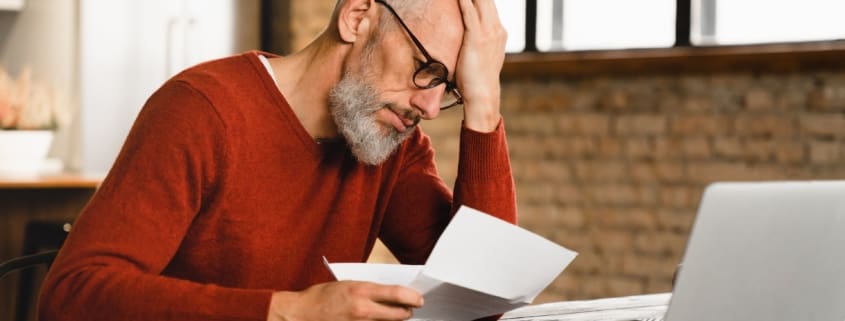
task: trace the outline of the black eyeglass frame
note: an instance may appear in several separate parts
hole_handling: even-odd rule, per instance
[[[387,8],[397,20],[409,36],[414,44],[427,60],[415,71],[412,79],[415,86],[421,89],[430,89],[445,83],[446,85],[446,91],[443,95],[449,95],[450,93],[456,97],[456,101],[448,105],[439,107],[442,111],[463,103],[463,97],[457,88],[457,84],[448,80],[448,69],[445,64],[431,56],[418,39],[411,31],[398,14],[392,7],[383,0],[373,0]],[[417,82],[418,75],[427,70],[442,70],[441,75],[437,75],[427,84],[422,85]]]

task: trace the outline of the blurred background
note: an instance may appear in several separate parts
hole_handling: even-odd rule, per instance
[[[639,0],[497,0],[497,6],[509,32],[508,54],[502,76],[502,103],[518,196],[520,225],[580,253],[579,257],[536,301],[545,302],[671,291],[671,277],[682,256],[703,187],[717,180],[845,179],[845,24],[838,18],[845,9],[845,2],[837,0]],[[283,55],[302,48],[325,28],[336,0],[0,0],[0,77],[0,120],[5,106],[36,105],[35,100],[59,116],[49,129],[55,134],[48,156],[58,173],[94,173],[95,180],[108,170],[144,100],[170,75],[199,62],[256,48]],[[67,189],[22,184],[0,176],[0,261],[21,254],[22,228],[31,219],[61,218],[70,222],[92,193],[91,186]],[[421,125],[434,140],[440,173],[449,186],[454,181],[461,111],[457,108]],[[15,280],[1,281],[0,312],[13,305]],[[378,246],[370,261],[392,262],[391,254]],[[33,99],[36,86],[50,99]],[[22,129],[6,124],[0,134]],[[0,147],[0,158],[10,155]]]

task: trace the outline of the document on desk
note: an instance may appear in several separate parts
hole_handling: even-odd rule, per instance
[[[413,319],[433,320],[466,321],[503,313],[531,303],[565,268],[576,257],[576,253],[517,226],[465,206],[460,208],[437,242],[425,265],[372,264],[362,263],[331,263],[324,261],[338,280],[355,280],[408,286],[423,294],[425,302],[423,307],[414,311]]]

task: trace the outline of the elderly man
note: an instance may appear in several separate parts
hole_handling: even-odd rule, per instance
[[[45,281],[39,308],[41,320],[305,320],[403,320],[424,303],[420,294],[409,288],[361,282],[335,282],[320,260],[324,256],[333,261],[365,261],[379,237],[402,263],[422,264],[459,205],[469,205],[509,221],[516,222],[514,190],[500,110],[499,74],[504,60],[505,34],[492,0],[340,0],[327,30],[302,51],[283,57],[261,52],[250,52],[201,64],[186,70],[165,83],[148,99],[109,175],[79,218]],[[417,125],[458,104],[464,115],[457,179],[452,193],[438,176],[429,139]]]

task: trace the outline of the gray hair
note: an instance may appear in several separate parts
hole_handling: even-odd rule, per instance
[[[400,16],[407,23],[421,18],[421,14],[425,12],[426,7],[430,4],[432,0],[385,0]],[[391,21],[395,18],[393,18],[391,13],[386,10],[383,10],[379,25],[379,30],[391,30],[390,28],[400,27]],[[332,23],[337,20],[338,11],[341,6],[346,0],[337,0],[332,16]],[[375,3],[373,5],[381,5]]]

